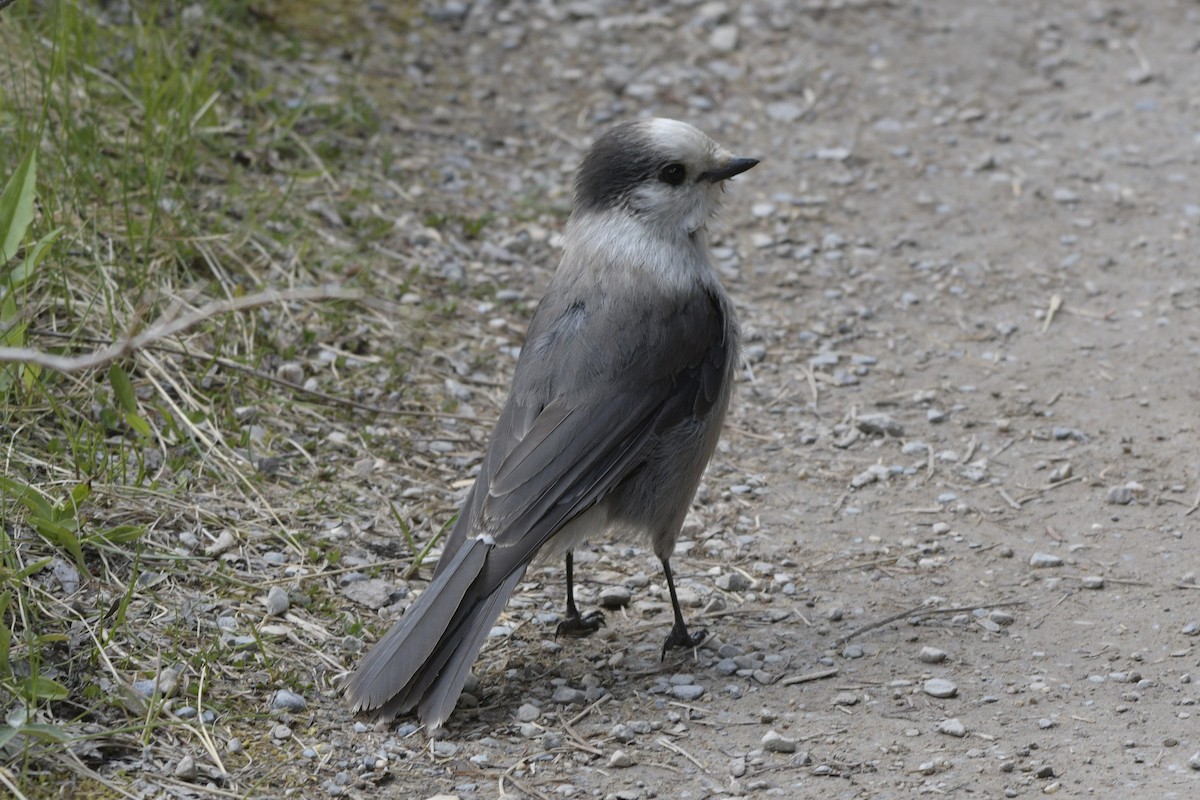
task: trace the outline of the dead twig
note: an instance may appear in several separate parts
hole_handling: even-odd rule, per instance
[[[89,354],[74,356],[61,356],[29,348],[0,347],[0,363],[26,363],[65,373],[81,372],[103,366],[132,354],[159,340],[181,333],[207,320],[229,313],[246,311],[265,306],[297,301],[358,300],[363,297],[362,292],[334,287],[324,287],[261,292],[229,300],[215,301],[189,313],[178,315],[178,307],[166,312],[153,324],[139,332],[130,331],[125,337]]]
[[[1031,492],[1016,499],[1015,502],[1022,505],[1026,502],[1039,496],[1047,492],[1069,484],[1084,480],[1084,476],[1074,476],[1055,483],[1052,483]]]
[[[780,685],[787,686],[810,682],[827,678],[838,674],[839,669],[834,667],[786,677],[779,681]]]
[[[692,763],[704,773],[708,773],[706,766],[682,748],[664,737],[660,737],[656,741],[657,744],[683,757]]]
[[[984,603],[975,605],[936,609],[929,609],[919,606],[906,610],[856,629],[845,635],[836,641],[835,645],[840,646],[864,633],[906,618],[919,618],[969,612],[979,608],[998,608],[1021,605],[1025,605],[1026,601],[1017,600],[997,603]]]

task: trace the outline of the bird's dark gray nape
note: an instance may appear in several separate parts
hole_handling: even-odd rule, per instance
[[[618,206],[630,189],[655,174],[662,165],[664,155],[655,152],[652,142],[642,123],[630,122],[614,127],[595,141],[581,165],[575,183],[575,207],[582,211],[601,211]]]

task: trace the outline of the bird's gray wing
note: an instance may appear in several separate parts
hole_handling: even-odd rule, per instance
[[[666,300],[616,303],[630,332],[603,315],[590,316],[575,303],[565,310],[540,306],[531,323],[510,396],[497,422],[476,481],[445,544],[435,577],[440,574],[469,537],[488,533],[499,545],[520,545],[512,554],[514,567],[530,558],[556,530],[596,502],[636,468],[641,453],[657,433],[685,420],[706,415],[720,394],[728,360],[737,356],[728,333],[728,310],[716,291],[705,290]],[[553,366],[561,375],[533,386],[531,359]],[[614,335],[636,346],[613,347]],[[592,361],[581,357],[581,352],[592,352]]]
[[[602,498],[636,469],[662,432],[707,414],[720,396],[728,359],[735,357],[725,318],[727,312],[719,297],[704,291],[650,307],[641,332],[643,345],[620,353],[606,371],[610,378],[584,391],[566,391],[539,411],[525,435],[492,445],[505,453],[492,470],[482,471],[473,501],[478,504],[475,533],[491,535],[498,545],[514,548],[513,558],[529,560],[525,553],[537,551],[559,528]],[[559,363],[567,361],[569,354],[554,354]],[[560,345],[570,351],[570,341]]]

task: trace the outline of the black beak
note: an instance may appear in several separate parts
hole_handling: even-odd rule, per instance
[[[759,159],[747,158],[733,158],[722,166],[701,174],[699,180],[715,183],[731,178],[750,169],[759,163]]]

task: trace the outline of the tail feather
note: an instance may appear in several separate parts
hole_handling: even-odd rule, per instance
[[[472,542],[462,547],[394,627],[368,653],[346,686],[346,693],[355,711],[375,711],[377,718],[390,719],[417,708],[420,719],[432,728],[439,727],[454,710],[468,675],[489,632],[525,571],[523,564],[510,571],[487,562],[493,546]],[[495,568],[509,572],[497,585]]]
[[[355,711],[373,710],[392,705],[391,701],[408,694],[409,685],[426,670],[427,663],[437,651],[451,622],[484,566],[489,548],[480,544],[461,548],[446,568],[406,612],[403,619],[390,630],[364,658],[346,686],[346,694]]]
[[[456,706],[471,667],[476,660],[486,638],[512,592],[524,574],[523,568],[510,576],[503,585],[482,603],[461,633],[449,659],[430,688],[421,692],[421,699],[417,707],[420,719],[432,728],[438,728],[450,715]]]

